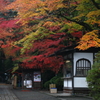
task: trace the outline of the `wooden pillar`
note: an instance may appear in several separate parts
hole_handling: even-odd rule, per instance
[[[17,76],[15,76],[14,79],[14,88],[18,87],[17,86]]]
[[[24,87],[24,74],[22,70],[22,90]]]

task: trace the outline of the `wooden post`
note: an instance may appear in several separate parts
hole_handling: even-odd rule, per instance
[[[24,74],[22,70],[22,90],[24,87]]]
[[[15,76],[14,79],[14,88],[16,88],[17,84],[17,76]]]

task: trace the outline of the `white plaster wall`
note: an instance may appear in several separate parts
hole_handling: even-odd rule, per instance
[[[67,80],[64,79],[64,85],[62,86],[67,87]]]
[[[74,65],[73,64],[74,68],[74,75],[75,77],[76,67],[76,61],[79,59],[83,58],[88,59],[91,63],[92,66],[93,62],[93,53],[74,53],[74,63],[73,61]]]
[[[84,77],[74,77],[74,87],[77,88],[87,88],[88,86],[86,80],[86,78]]]
[[[72,79],[64,79],[64,87],[72,88]]]
[[[68,81],[68,87],[72,87],[72,79],[71,79],[69,80]]]

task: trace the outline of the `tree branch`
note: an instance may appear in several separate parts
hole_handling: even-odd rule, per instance
[[[96,0],[91,0],[93,4],[94,4],[97,9],[100,9],[99,5],[97,5],[99,4],[94,1]]]
[[[60,16],[68,20],[76,23],[80,25],[85,27],[86,30],[91,31],[93,30],[88,24],[81,21],[79,21],[73,20],[61,14]]]

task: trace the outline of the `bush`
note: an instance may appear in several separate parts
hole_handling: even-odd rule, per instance
[[[57,76],[55,76],[49,80],[51,84],[55,84],[55,80],[59,77]]]
[[[90,88],[90,94],[94,99],[95,100],[100,100],[100,51],[96,56],[94,64],[93,64],[92,68],[88,73],[87,79],[89,90]]]
[[[44,83],[44,87],[45,89],[49,89],[49,84],[56,84],[56,86],[58,90],[62,90],[63,84],[63,79],[62,81],[61,76],[55,76],[48,81]]]
[[[55,81],[55,82],[57,89],[58,90],[62,90],[63,88],[63,79],[62,81],[61,77],[58,77]]]
[[[43,86],[45,89],[49,89],[49,84],[51,84],[50,81],[46,81],[48,82],[45,82]]]

